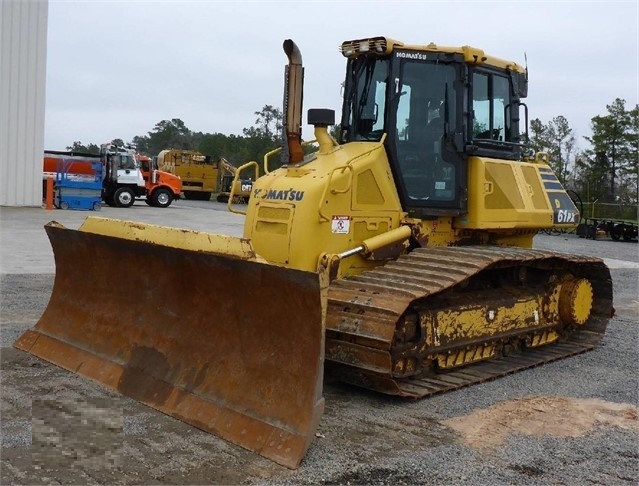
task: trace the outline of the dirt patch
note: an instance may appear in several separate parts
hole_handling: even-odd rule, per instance
[[[478,410],[468,415],[447,420],[442,422],[460,434],[464,443],[468,446],[478,450],[489,450],[501,445],[509,435],[518,434],[540,437],[544,435],[563,437],[578,437],[586,434],[596,427],[602,425],[617,426],[628,430],[639,431],[639,412],[637,406],[616,403],[595,399],[585,399],[566,397],[536,396],[538,397],[527,397],[497,404],[486,409]]]

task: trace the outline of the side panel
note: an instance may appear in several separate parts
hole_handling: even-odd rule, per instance
[[[579,219],[577,210],[550,168],[546,164],[514,161],[508,161],[471,157],[469,161],[468,188],[468,214],[455,220],[456,227],[471,229],[544,229],[559,225],[565,227],[574,227]],[[552,187],[548,183],[547,178],[553,178]]]
[[[301,166],[282,167],[257,180],[254,185],[245,220],[244,235],[251,240],[258,254],[272,262],[294,268],[315,271],[321,253],[340,253],[358,246],[363,240],[387,232],[400,226],[402,211],[384,147],[382,143],[358,142],[337,147],[327,153],[317,153]],[[378,264],[355,255],[340,264],[340,274],[355,273]]]

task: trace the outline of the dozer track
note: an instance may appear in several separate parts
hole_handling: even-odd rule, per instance
[[[420,248],[385,265],[357,276],[333,281],[329,288],[326,324],[326,357],[327,371],[342,381],[388,394],[418,398],[449,391],[590,350],[600,342],[614,310],[612,304],[612,285],[609,270],[600,259],[518,248],[482,246],[464,247]]]

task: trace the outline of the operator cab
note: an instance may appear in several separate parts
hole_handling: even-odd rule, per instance
[[[112,183],[144,187],[144,180],[140,169],[140,165],[132,149],[125,148],[110,144],[103,144],[101,147],[101,157],[105,170],[105,179],[106,183]]]
[[[521,156],[519,128],[520,97],[526,96],[524,71],[516,64],[494,59],[488,62],[482,51],[468,47],[408,46],[381,37],[364,40],[345,42],[341,48],[343,54],[348,58],[341,125],[340,143],[363,141],[380,141],[385,133],[385,145],[404,210],[416,217],[462,214],[466,212],[467,176],[467,160],[469,156],[493,157],[498,159],[519,160]]]

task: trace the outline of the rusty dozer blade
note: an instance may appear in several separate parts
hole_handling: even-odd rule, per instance
[[[156,409],[293,469],[297,467],[307,450],[323,413],[323,375],[325,296],[318,274],[282,268],[261,262],[244,239],[100,218],[89,218],[79,230],[68,229],[54,221],[45,226],[57,262],[55,281],[50,301],[39,322],[19,338],[13,346],[74,372],[89,378]]]

